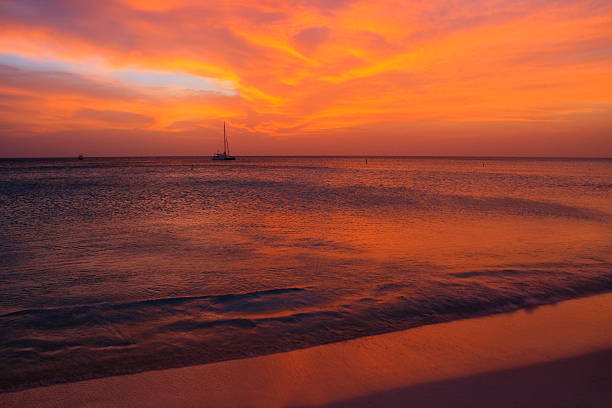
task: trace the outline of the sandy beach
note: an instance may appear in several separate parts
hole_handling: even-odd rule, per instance
[[[170,407],[307,407],[314,406],[337,407],[409,406],[428,407],[454,406],[541,407],[608,407],[612,402],[612,331],[612,295],[606,294],[545,306],[532,310],[452,322],[261,357],[65,384],[0,395],[0,404],[4,407]]]

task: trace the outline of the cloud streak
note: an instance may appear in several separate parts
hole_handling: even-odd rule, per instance
[[[129,127],[138,128],[147,127],[151,125],[155,122],[154,118],[139,114],[129,112],[110,110],[99,110],[83,108],[75,112],[75,118],[89,120],[96,122],[102,122],[112,127]]]
[[[11,0],[0,3],[0,53],[16,56],[0,65],[0,93],[36,97],[36,101],[17,101],[0,119],[25,132],[59,132],[82,128],[101,130],[113,127],[112,120],[93,119],[91,112],[125,112],[142,118],[141,127],[166,134],[170,141],[180,134],[192,141],[202,137],[202,127],[193,124],[227,121],[247,140],[284,140],[283,145],[296,147],[309,138],[315,145],[321,133],[330,136],[321,149],[344,143],[346,131],[360,136],[364,154],[375,148],[382,130],[394,148],[386,154],[411,154],[420,142],[429,155],[447,151],[448,140],[430,129],[454,128],[458,137],[474,131],[478,139],[507,137],[507,126],[518,124],[555,146],[555,133],[576,128],[575,139],[563,137],[564,150],[583,144],[580,137],[598,138],[602,131],[601,113],[581,110],[580,106],[612,106],[612,3],[594,0],[514,0],[466,1],[434,0],[429,2],[290,0],[207,2],[187,0],[113,0],[106,2]],[[42,58],[53,63],[51,68],[19,65],[17,60]],[[525,155],[530,153],[529,144],[519,137]],[[600,144],[596,151],[583,150],[585,154],[602,154]],[[567,116],[567,111],[581,112],[582,117]],[[469,154],[469,146],[465,146],[458,154]],[[564,153],[551,147],[550,155]],[[505,154],[492,148],[490,154]],[[612,155],[612,144],[604,154]],[[82,61],[99,61],[90,66]],[[536,122],[547,126],[531,127]]]

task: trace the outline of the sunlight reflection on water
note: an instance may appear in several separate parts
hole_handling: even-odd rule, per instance
[[[213,163],[203,157],[75,160],[0,160],[0,192],[2,227],[0,234],[0,324],[4,330],[0,339],[16,369],[54,355],[47,369],[66,368],[68,349],[73,349],[70,359],[79,362],[74,346],[107,368],[129,353],[138,366],[165,349],[173,362],[153,361],[157,365],[181,365],[183,360],[202,362],[294,348],[464,316],[484,314],[612,289],[611,161],[369,158],[312,158],[243,158],[235,163]],[[24,384],[37,376],[29,371],[22,375]]]

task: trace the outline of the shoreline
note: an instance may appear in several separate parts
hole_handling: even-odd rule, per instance
[[[593,404],[612,402],[612,397],[601,390],[612,381],[612,336],[609,328],[612,317],[612,294],[603,294],[539,307],[531,311],[520,311],[437,324],[292,351],[238,360],[54,385],[9,393],[0,394],[0,405],[7,407],[22,407],[135,406],[150,407],[175,406],[248,407],[370,406],[380,403],[391,406],[400,401],[421,401],[418,406],[442,406],[445,395],[453,395],[453,405],[462,406],[457,398],[473,396],[471,402],[495,397],[487,390],[479,390],[482,384],[488,384],[486,389],[509,390],[514,383],[522,384],[511,399],[499,402],[546,401],[568,393],[584,399],[584,392],[576,388],[595,387],[586,394],[600,398]],[[582,376],[571,376],[576,370],[587,373]],[[550,373],[561,372],[552,381]],[[555,393],[558,386],[566,392]],[[533,395],[541,389],[539,398]]]
[[[529,313],[539,308],[601,295],[601,291],[593,291],[590,286],[582,287],[574,287],[574,294],[581,293],[582,297],[566,299],[560,295],[555,298],[541,299],[532,298],[527,303],[523,298],[523,303],[509,302],[482,308],[477,312],[467,314],[459,312],[434,315],[423,314],[416,318],[405,317],[402,321],[396,321],[396,327],[390,329],[386,327],[386,316],[383,309],[379,321],[369,319],[367,330],[356,335],[351,324],[346,327],[323,333],[329,337],[318,336],[315,341],[302,341],[291,337],[290,333],[281,332],[260,338],[254,333],[241,333],[245,336],[243,344],[248,344],[248,350],[229,346],[220,341],[203,344],[196,354],[176,353],[169,357],[157,352],[149,353],[148,358],[143,360],[142,354],[135,359],[135,354],[127,354],[120,358],[99,364],[102,360],[95,355],[80,354],[78,360],[72,355],[71,371],[60,371],[66,367],[47,368],[45,372],[37,371],[35,380],[24,380],[20,378],[11,386],[6,386],[10,381],[11,366],[7,365],[6,373],[0,379],[0,394],[8,392],[18,392],[36,388],[120,376],[134,375],[148,372],[193,367],[237,360],[241,360],[307,349],[411,330],[422,327],[521,312]],[[605,278],[596,285],[599,289],[610,288],[610,279]],[[96,307],[100,305],[77,306],[77,309]],[[215,295],[198,297],[193,299],[215,298]],[[302,290],[289,287],[280,291]],[[82,361],[91,361],[91,366],[85,366]],[[169,299],[162,298],[153,300],[163,302]],[[132,365],[124,363],[125,358],[130,360]],[[265,291],[251,292],[262,295]],[[69,308],[48,309],[57,311]],[[13,315],[20,315],[25,312],[18,312]],[[319,319],[320,324],[325,322]]]

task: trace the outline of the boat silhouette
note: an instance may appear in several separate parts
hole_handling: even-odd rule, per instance
[[[235,157],[230,155],[228,139],[227,140],[226,129],[226,125],[224,121],[223,126],[224,145],[224,149],[223,153],[216,153],[212,158],[212,160],[236,160],[236,158]]]

